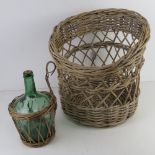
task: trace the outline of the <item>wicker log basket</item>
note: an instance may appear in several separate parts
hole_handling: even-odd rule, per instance
[[[133,11],[122,9],[101,9],[76,15],[66,19],[56,26],[49,41],[49,49],[53,57],[57,67],[59,82],[61,100],[63,111],[75,121],[85,125],[96,127],[103,127],[114,126],[124,122],[128,118],[135,112],[138,102],[139,91],[140,73],[141,68],[144,62],[143,54],[145,49],[145,46],[150,36],[150,29],[147,20],[138,13]]]

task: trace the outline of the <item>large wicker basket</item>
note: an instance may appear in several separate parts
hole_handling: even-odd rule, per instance
[[[146,42],[148,41],[150,35],[150,31],[148,23],[146,19],[136,12],[123,9],[105,9],[101,10],[97,10],[80,14],[66,19],[56,26],[49,41],[49,49],[55,61],[57,68],[59,81],[61,101],[64,112],[76,121],[82,124],[97,127],[101,127],[114,126],[123,122],[135,112],[138,102],[139,91],[140,73],[141,68],[144,62],[143,54],[145,49]]]

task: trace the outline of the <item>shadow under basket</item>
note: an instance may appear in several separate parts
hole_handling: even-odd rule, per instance
[[[61,100],[63,111],[73,119],[82,124],[95,127],[105,127],[114,126],[124,122],[128,118],[135,112],[138,102],[140,75],[140,71],[144,62],[143,54],[145,49],[146,44],[150,36],[150,31],[148,23],[146,19],[136,12],[123,9],[107,9],[103,10],[97,10],[84,13],[68,18],[55,27],[52,35],[49,41],[49,49],[53,57],[57,67],[59,82]]]

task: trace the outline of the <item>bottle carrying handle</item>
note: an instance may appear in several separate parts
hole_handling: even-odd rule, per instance
[[[52,76],[56,69],[56,66],[54,62],[53,61],[49,61],[48,63],[47,61],[46,68],[46,72],[45,79],[47,84],[50,91],[50,93],[53,97],[54,95],[54,94],[51,87],[49,80],[49,77]],[[52,71],[49,71],[49,65],[52,64],[53,64],[54,68]]]

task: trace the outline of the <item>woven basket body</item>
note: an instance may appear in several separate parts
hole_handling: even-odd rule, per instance
[[[64,112],[76,121],[82,124],[97,127],[101,127],[114,126],[123,122],[135,112],[138,102],[140,75],[140,71],[144,61],[143,55],[146,43],[148,41],[150,33],[149,26],[146,19],[136,12],[122,9],[107,9],[105,10],[97,10],[80,14],[79,15],[68,18],[55,27],[54,31],[49,41],[49,49],[55,61],[57,68],[59,81],[61,101]]]
[[[56,100],[55,96],[51,96],[52,98],[49,106],[41,110],[41,111],[30,114],[21,114],[14,112],[14,109],[13,109],[15,101],[21,96],[17,97],[9,104],[9,112],[19,133],[21,139],[23,143],[29,146],[33,147],[37,147],[45,145],[50,142],[50,140],[54,137],[55,133],[55,120],[56,104]],[[50,93],[46,92],[41,92],[48,95],[52,95]]]

